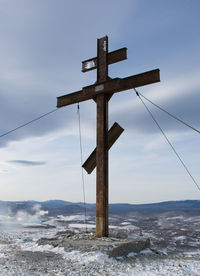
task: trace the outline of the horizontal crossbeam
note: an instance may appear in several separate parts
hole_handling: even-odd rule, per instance
[[[121,49],[108,53],[108,64],[115,64],[113,63],[119,62],[123,60],[127,59],[127,48],[121,48]],[[87,72],[91,70],[97,69],[97,57],[96,57],[83,61],[82,62],[82,72]]]
[[[115,122],[108,132],[108,150],[109,150],[122,133],[124,130],[120,125]],[[95,169],[96,165],[96,147],[95,149],[84,163],[82,166],[87,172],[89,174],[91,174],[94,169]]]
[[[159,69],[155,69],[150,71],[124,78],[118,78],[112,79],[102,83],[100,83],[85,87],[81,90],[73,93],[58,97],[57,100],[57,106],[58,108],[87,100],[92,99],[98,94],[103,93],[115,93],[130,89],[139,87],[154,83],[160,81],[160,78]]]

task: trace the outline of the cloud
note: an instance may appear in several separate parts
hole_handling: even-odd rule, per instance
[[[96,38],[106,35],[112,35],[113,44],[118,36],[119,38],[119,28],[122,28],[123,23],[126,19],[126,14],[130,12],[131,0],[126,0],[126,8],[121,0],[118,4],[115,0],[109,1],[103,0],[99,3],[92,1],[79,1],[77,6],[77,1],[66,1],[62,0],[58,3],[54,1],[30,1],[20,0],[16,3],[11,3],[8,1],[3,1],[0,10],[0,31],[1,35],[0,56],[1,63],[0,68],[0,116],[6,119],[1,121],[0,130],[0,135],[55,108],[56,106],[56,97],[65,94],[73,92],[90,83],[96,81],[91,79],[91,74],[83,75],[81,71],[81,61],[91,57],[96,56]],[[74,117],[73,108],[68,107],[67,118],[63,116],[63,112],[59,112],[45,119],[35,123],[30,126],[15,132],[6,136],[0,140],[0,147],[6,147],[8,142],[21,140],[28,137],[41,136],[65,127],[70,127],[73,123]],[[97,15],[103,14],[104,20],[97,20]],[[114,16],[109,12],[114,9]],[[121,13],[122,6],[124,13]],[[95,25],[90,23],[95,21]]]
[[[44,161],[37,161],[21,160],[10,160],[7,162],[23,166],[39,166],[44,165],[48,162]]]

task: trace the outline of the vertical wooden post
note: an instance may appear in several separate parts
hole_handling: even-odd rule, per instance
[[[96,236],[99,237],[108,236],[108,154],[107,143],[108,121],[108,102],[105,94],[100,94],[97,98],[97,141],[96,162],[97,166],[96,177],[97,177],[96,182],[97,187],[96,188]]]
[[[107,144],[108,122],[108,100],[106,94],[102,93],[102,94],[97,95],[96,101],[97,105],[97,141],[96,162],[97,166],[96,175],[96,236],[99,237],[108,236],[108,151]],[[108,44],[108,36],[98,39],[97,50],[97,83],[100,83],[106,81],[108,77],[108,64],[107,60]]]
[[[108,43],[108,37],[106,36],[102,38],[97,40],[97,83],[104,82],[108,79]]]

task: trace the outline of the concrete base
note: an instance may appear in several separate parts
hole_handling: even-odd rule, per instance
[[[111,237],[98,238],[93,235],[87,234],[69,234],[60,232],[53,238],[50,239],[46,238],[39,239],[37,244],[42,245],[48,244],[57,247],[64,247],[65,251],[69,252],[70,251],[77,250],[81,252],[89,252],[99,250],[104,253],[108,254],[109,257],[114,257],[114,258],[122,256],[126,257],[129,253],[133,252],[137,253],[145,249],[150,248],[150,239],[145,239],[140,237],[132,239],[123,239]]]

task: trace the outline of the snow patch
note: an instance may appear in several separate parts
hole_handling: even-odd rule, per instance
[[[185,236],[176,236],[178,237],[174,237],[174,238],[175,241],[180,240],[184,240],[188,238]]]
[[[66,252],[63,247],[54,247],[51,245],[39,245],[36,243],[26,243],[21,245],[21,250],[25,251],[38,252],[51,252],[57,254],[61,254],[64,259],[76,262],[78,262],[81,264],[85,264],[93,262],[98,262],[96,263],[102,264],[115,261],[113,259],[108,257],[108,255],[101,252],[100,251],[90,252],[81,253],[80,251],[76,251]]]
[[[132,225],[131,224],[130,222],[123,222],[119,224],[122,225],[126,225],[124,226],[128,225]]]
[[[70,224],[68,225],[70,229],[71,228],[86,228],[86,224],[82,224],[74,223],[75,224]],[[97,227],[93,224],[87,224],[87,228],[94,228]]]
[[[59,218],[57,219],[64,221],[85,221],[85,219],[88,220],[92,218],[90,216],[86,216],[86,217],[83,215],[76,215],[66,216],[60,215],[56,217]]]

